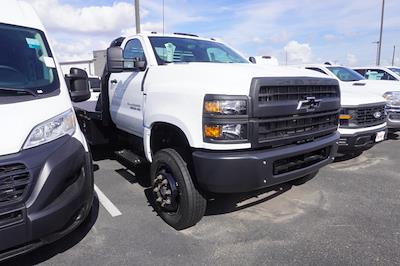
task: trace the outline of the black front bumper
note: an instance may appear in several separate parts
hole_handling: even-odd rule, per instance
[[[383,131],[387,132],[388,131],[384,128],[379,128],[381,129],[372,130],[351,135],[346,135],[342,134],[340,137],[339,141],[339,145],[338,152],[341,153],[345,153],[361,151],[367,150],[371,148],[376,144],[375,140],[377,133]],[[387,134],[385,132],[385,138]]]
[[[38,147],[22,151],[19,153],[0,157],[0,165],[24,164],[30,175],[30,183],[27,188],[27,193],[17,202],[12,201],[8,204],[3,202],[0,206],[0,261],[29,251],[42,245],[50,243],[62,237],[76,228],[86,217],[90,211],[93,199],[93,173],[91,157],[90,153],[86,152],[82,144],[74,138],[67,136]],[[9,217],[18,217],[8,223]],[[9,216],[14,213],[19,215]]]
[[[327,137],[321,138],[309,143],[266,150],[254,150],[237,152],[193,151],[193,157],[196,179],[201,188],[207,191],[217,193],[232,193],[247,192],[256,190],[286,182],[308,175],[317,171],[322,167],[333,161],[333,157],[337,150],[337,142],[339,138],[339,133],[337,132]],[[320,160],[312,160],[312,158],[320,158]]]

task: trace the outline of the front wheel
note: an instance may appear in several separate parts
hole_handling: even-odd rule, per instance
[[[194,225],[204,216],[207,204],[206,200],[195,187],[186,163],[179,153],[172,149],[163,149],[155,154],[151,167],[151,178],[155,209],[162,219],[168,224],[177,230],[185,229]]]

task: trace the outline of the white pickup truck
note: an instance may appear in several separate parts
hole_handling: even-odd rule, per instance
[[[102,81],[102,92],[95,112],[76,107],[78,118],[89,142],[93,145],[110,142],[126,148],[120,154],[136,164],[151,162],[150,174],[155,209],[168,224],[178,230],[192,226],[200,220],[205,212],[207,199],[210,193],[228,193],[247,192],[294,180],[301,182],[333,160],[339,138],[337,130],[340,101],[340,92],[337,80],[313,72],[294,68],[268,67],[253,64],[224,43],[187,34],[140,34],[132,37],[115,39],[107,51],[107,62]]]
[[[334,65],[314,65],[301,66],[307,69],[322,73],[338,80],[341,91],[341,108],[339,132],[342,134],[339,142],[339,153],[355,153],[372,147],[375,143],[383,141],[385,139],[387,124],[387,119],[385,107],[386,103],[383,97],[384,93],[391,90],[378,83],[372,83],[363,79],[358,73],[346,67]]]

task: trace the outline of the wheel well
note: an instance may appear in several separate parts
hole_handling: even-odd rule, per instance
[[[190,146],[188,141],[183,131],[179,128],[173,125],[167,123],[163,123],[159,122],[160,123],[155,123],[152,127],[151,131],[150,144],[152,154],[154,154],[158,151],[162,149],[169,148],[173,148],[180,152],[190,152]]]

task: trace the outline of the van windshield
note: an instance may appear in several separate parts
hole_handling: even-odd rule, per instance
[[[3,24],[0,25],[0,97],[29,96],[44,96],[53,93],[59,93],[59,81],[53,58],[43,32],[33,29]]]
[[[363,80],[366,79],[361,75],[355,71],[351,69],[344,67],[327,67],[334,75],[342,81],[347,82],[349,82]]]
[[[216,42],[189,38],[167,37],[149,37],[152,46],[158,62],[160,65],[168,63],[204,62],[215,63],[249,63],[248,61],[230,48],[221,43]]]

